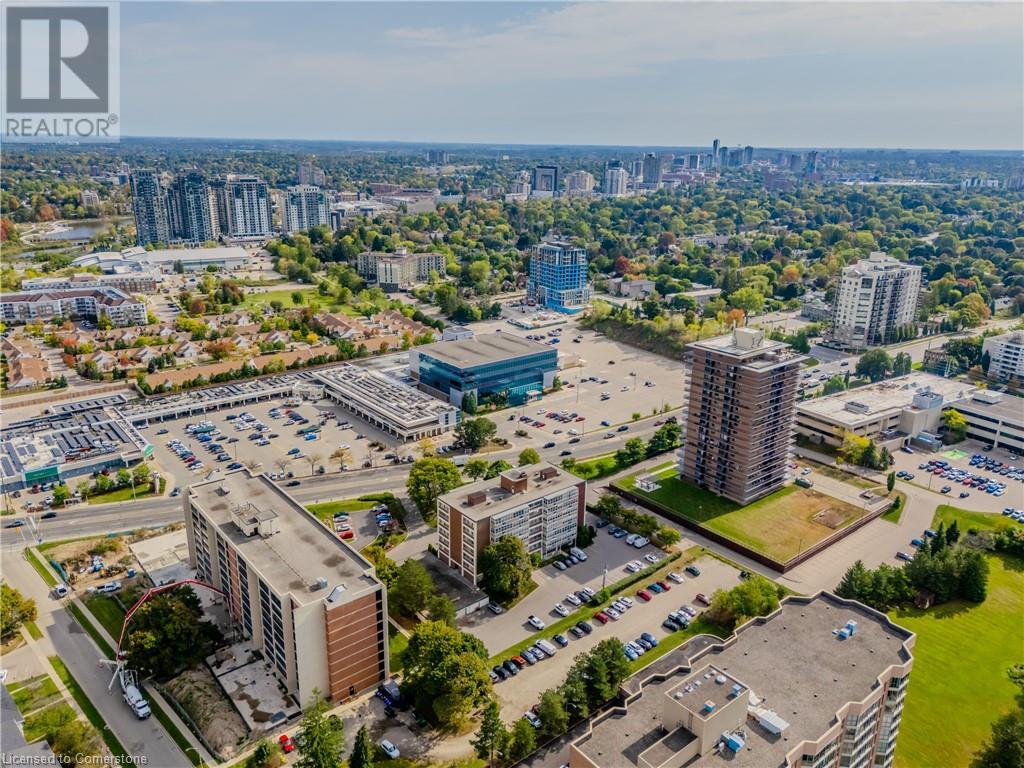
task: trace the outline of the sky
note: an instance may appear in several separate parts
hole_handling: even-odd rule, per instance
[[[194,3],[125,2],[121,4],[121,135],[529,144],[699,146],[718,138],[725,144],[779,147],[850,147],[1012,149],[1024,147],[1024,3],[837,3],[821,2],[588,2],[584,3],[424,2],[254,2]]]

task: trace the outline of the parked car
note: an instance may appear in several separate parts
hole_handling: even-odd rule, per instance
[[[703,593],[698,593],[695,597],[696,601],[708,606],[710,605],[710,601],[708,597]]]
[[[685,567],[684,571],[694,577],[699,577],[701,574],[700,570],[694,565],[689,565]]]
[[[295,744],[292,738],[287,734],[282,734],[279,738],[279,744],[282,751],[286,753],[290,753],[295,750]]]
[[[543,630],[546,625],[541,619],[534,615],[529,615],[527,621],[532,627],[537,630]]]
[[[381,750],[386,754],[389,759],[396,759],[400,757],[400,750],[392,742],[387,739],[383,739],[379,744]]]
[[[496,602],[490,601],[487,606],[490,611],[496,615],[500,615],[504,612],[504,608]]]

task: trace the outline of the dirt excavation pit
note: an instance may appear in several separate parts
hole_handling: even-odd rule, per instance
[[[234,708],[213,676],[206,667],[188,670],[167,683],[166,688],[203,734],[205,740],[222,758],[232,758],[248,740],[249,732],[242,718]]]

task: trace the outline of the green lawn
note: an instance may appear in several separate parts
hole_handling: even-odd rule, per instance
[[[148,483],[144,487],[136,486],[133,497],[133,490],[130,485],[125,487],[112,490],[104,493],[91,495],[87,498],[87,503],[92,504],[101,504],[130,501],[142,499],[154,496]]]
[[[30,547],[25,550],[26,558],[35,571],[36,571],[48,586],[55,587],[58,583],[57,577],[48,563],[46,563],[34,549]]]
[[[286,308],[298,306],[292,302],[292,293],[299,292],[303,298],[303,304],[307,304],[312,300],[319,300],[323,305],[333,301],[333,297],[320,297],[316,288],[271,290],[263,292],[256,292],[248,291],[240,307],[252,308],[264,303],[268,305],[273,301],[281,301]]]
[[[864,510],[846,502],[826,495],[814,489],[804,489],[792,484],[746,506],[741,506],[697,487],[678,476],[674,465],[670,463],[658,467],[652,472],[661,486],[651,494],[637,489],[635,483],[641,472],[616,482],[620,486],[654,502],[668,515],[692,520],[739,543],[760,551],[779,562],[785,562],[818,541],[862,517]]]
[[[581,478],[588,480],[595,480],[610,476],[620,469],[615,459],[614,453],[587,459],[576,462],[569,470],[573,474]]]
[[[402,670],[401,654],[408,645],[408,638],[389,623],[388,627],[389,639],[389,653],[391,674],[393,675]]]
[[[24,719],[23,730],[24,736],[27,742],[31,742],[44,738],[49,734],[57,731],[66,724],[77,719],[76,713],[70,705],[63,701],[59,701],[36,711]]]
[[[50,704],[61,698],[56,685],[50,677],[44,674],[7,686],[15,704],[23,715]]]
[[[955,601],[924,611],[914,608],[896,610],[890,614],[894,621],[917,634],[913,651],[914,660],[896,753],[896,765],[905,768],[924,766],[964,766],[970,763],[971,755],[989,735],[992,722],[1015,707],[1015,698],[1020,692],[1006,677],[1007,668],[1024,660],[1024,562],[1010,557],[991,555],[988,597],[981,605]]]
[[[379,502],[370,499],[362,498],[340,500],[309,505],[306,509],[319,519],[330,526],[333,520],[333,515],[342,512],[355,512],[369,509]]]
[[[120,634],[124,619],[125,613],[115,599],[104,595],[92,595],[85,603],[89,610],[112,638],[116,639]]]
[[[936,510],[932,524],[933,529],[937,528],[940,523],[944,523],[947,529],[954,519],[958,521],[958,527],[962,533],[974,528],[979,531],[996,531],[1019,525],[1011,519],[998,513],[988,513],[964,510],[948,505],[939,505]]]
[[[43,635],[37,624],[33,621],[29,620],[24,622],[25,627],[31,637],[36,640],[42,639]]]
[[[58,656],[50,656],[49,660],[52,666],[88,720],[101,735],[108,749],[114,757],[130,761],[128,754],[115,735],[107,726],[102,716]]]

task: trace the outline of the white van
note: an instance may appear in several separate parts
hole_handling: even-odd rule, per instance
[[[572,547],[570,550],[570,554],[576,558],[581,561],[587,561],[587,555],[583,551],[583,550],[577,547]]]
[[[552,643],[544,639],[536,641],[535,645],[545,652],[548,656],[554,656],[557,651],[556,647]]]
[[[138,719],[146,719],[150,717],[151,711],[148,702],[135,685],[129,685],[125,687],[123,695],[125,701],[133,711]]]

